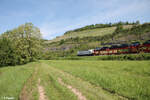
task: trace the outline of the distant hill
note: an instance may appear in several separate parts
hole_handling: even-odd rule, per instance
[[[77,51],[82,50],[95,49],[93,48],[105,46],[110,46],[111,44],[126,43],[130,43],[134,41],[144,42],[145,41],[150,39],[150,23],[138,24],[140,23],[135,23],[133,24],[117,24],[112,26],[98,27],[93,26],[87,27],[87,25],[85,29],[85,27],[73,30],[67,32],[62,36],[60,36],[52,40],[48,41],[46,41],[44,45],[45,51],[45,55],[43,56],[47,56],[45,58],[57,57],[72,56],[76,56]]]
[[[87,29],[79,31],[69,31],[64,34],[64,35],[57,37],[55,39],[48,41],[51,42],[55,42],[59,41],[63,39],[66,40],[66,39],[80,37],[78,38],[89,37],[101,36],[111,34],[115,31],[116,27],[117,26],[112,26],[112,27],[98,28],[91,29]],[[123,26],[126,30],[126,28],[130,28],[133,26],[131,25],[125,25]]]

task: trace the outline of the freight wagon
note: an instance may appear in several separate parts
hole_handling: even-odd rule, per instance
[[[143,52],[144,53],[150,53],[150,40],[147,41],[142,44],[138,43],[140,42],[135,42],[131,44],[123,44],[111,45],[111,47],[105,47],[97,48],[92,50],[82,51],[78,51],[77,55],[80,56],[90,56],[95,55],[93,56],[100,55],[112,55],[127,54],[131,54]]]

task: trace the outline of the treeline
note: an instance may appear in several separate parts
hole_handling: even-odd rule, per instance
[[[23,64],[33,61],[40,58],[41,50],[41,39],[42,39],[41,35],[40,30],[31,23],[27,23],[25,24],[19,26],[19,27],[12,30],[10,30],[0,35],[0,66],[14,65]]]
[[[67,34],[71,32],[76,32],[90,29],[103,28],[116,26],[125,25],[137,25],[141,23],[138,21],[130,23],[131,22],[120,22],[122,21],[115,23],[101,24],[96,24],[88,25],[84,27],[80,28],[74,30],[68,31],[65,33],[63,34]]]

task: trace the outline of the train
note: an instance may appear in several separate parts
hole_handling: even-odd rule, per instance
[[[149,40],[145,41],[145,42],[141,44],[140,42],[134,42],[130,44],[113,44],[109,47],[97,47],[97,48],[84,51],[79,51],[77,52],[77,56],[91,56],[106,55],[116,55],[125,54],[129,54],[144,53],[150,53],[150,40]]]

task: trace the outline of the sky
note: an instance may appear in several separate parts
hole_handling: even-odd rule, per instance
[[[16,28],[20,25],[29,22],[31,22],[41,30],[42,35],[44,39],[48,39],[49,40],[55,38],[56,36],[60,36],[64,34],[66,31],[71,30],[82,27],[86,25],[101,23],[109,23],[109,22],[113,23],[121,21],[127,21],[131,22],[139,20],[142,23],[146,22],[150,22],[150,0],[0,0],[0,34],[6,31],[11,29]]]

